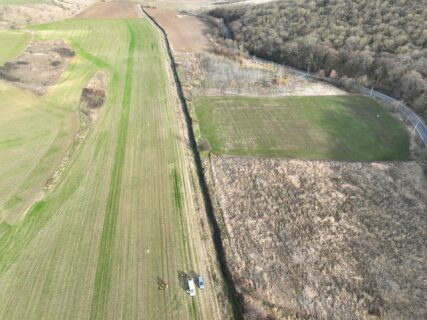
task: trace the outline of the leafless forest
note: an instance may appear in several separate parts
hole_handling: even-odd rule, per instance
[[[372,85],[381,91],[409,103],[420,114],[427,118],[427,94],[426,87],[427,65],[427,8],[425,0],[384,0],[380,1],[358,0],[351,1],[343,0],[288,0],[250,6],[239,6],[219,8],[209,12],[213,16],[223,20],[217,21],[217,34],[222,38],[224,30],[223,22],[229,26],[231,35],[237,42],[237,46],[255,55],[306,70],[308,69],[323,75],[329,75],[343,79],[348,78],[365,86]]]

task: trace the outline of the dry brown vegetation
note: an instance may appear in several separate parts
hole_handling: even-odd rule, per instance
[[[106,90],[107,88],[107,76],[105,72],[99,71],[92,78],[86,88],[83,88],[81,96],[81,101],[80,110],[86,115],[90,117],[92,122],[96,121],[99,113],[99,108],[102,107],[106,100],[107,94]]]
[[[242,56],[232,57],[227,57],[208,52],[198,53],[190,53],[175,53],[175,57],[177,62],[181,80],[186,96],[190,99],[195,96],[204,95],[250,95],[275,96],[306,95],[341,95],[346,94],[346,92],[328,84],[312,80],[295,74],[277,65],[258,62],[249,59]]]
[[[82,92],[82,101],[84,101],[90,109],[94,109],[98,108],[103,105],[106,95],[104,90],[95,89],[91,88],[84,88]]]
[[[0,29],[7,28],[15,28],[24,25],[44,23],[69,18],[77,14],[83,10],[89,5],[95,2],[97,0],[75,0],[71,1],[63,0],[52,0],[45,3],[36,4],[4,5],[0,5]]]
[[[65,42],[61,40],[53,41],[45,41],[33,40],[24,52],[16,59],[0,67],[0,78],[10,82],[23,89],[29,90],[37,94],[44,94],[48,88],[56,83],[67,67],[70,60],[75,54]]]
[[[288,317],[326,319],[424,319],[427,311],[426,259],[427,253],[426,219],[427,205],[426,180],[420,166],[414,162],[386,163],[351,163],[221,157],[213,157],[211,162],[214,190],[220,211],[228,262],[236,285],[245,298],[246,318],[284,318]]]

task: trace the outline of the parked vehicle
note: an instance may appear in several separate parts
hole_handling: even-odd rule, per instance
[[[194,279],[193,278],[189,278],[188,283],[188,287],[187,294],[188,292],[190,296],[195,296],[196,294]]]
[[[200,275],[199,274],[198,281],[198,285],[200,289],[204,289],[205,287],[205,285],[203,277]]]

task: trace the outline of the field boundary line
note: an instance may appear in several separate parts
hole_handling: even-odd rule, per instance
[[[176,88],[185,120],[190,144],[196,168],[197,174],[205,208],[209,222],[212,228],[215,249],[217,259],[219,262],[222,276],[226,283],[227,294],[231,304],[233,313],[235,319],[242,319],[242,296],[238,293],[233,281],[231,273],[228,267],[225,254],[225,249],[221,237],[221,232],[220,227],[214,213],[212,202],[207,184],[203,166],[200,155],[198,151],[197,144],[193,128],[192,119],[189,112],[189,109],[184,96],[181,84],[167,34],[165,30],[160,25],[144,8],[141,3],[140,7],[142,11],[146,16],[160,31],[166,47],[170,64],[172,71]]]

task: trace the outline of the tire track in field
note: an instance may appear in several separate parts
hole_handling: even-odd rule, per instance
[[[119,126],[115,155],[114,164],[108,197],[100,243],[91,308],[90,319],[106,319],[108,296],[111,285],[111,276],[114,254],[114,247],[117,221],[120,199],[121,184],[128,131],[133,74],[134,55],[135,43],[135,32],[131,23],[125,20],[130,36],[128,56],[124,90],[122,108]]]

